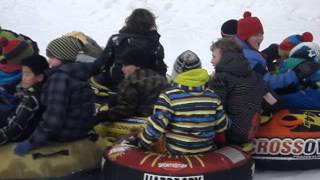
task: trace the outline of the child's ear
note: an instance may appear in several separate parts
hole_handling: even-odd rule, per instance
[[[44,79],[44,74],[40,74],[36,76],[36,78],[38,82],[42,82]]]

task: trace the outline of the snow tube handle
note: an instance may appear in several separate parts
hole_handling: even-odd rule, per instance
[[[67,156],[71,153],[68,152],[70,151],[66,149],[63,150],[51,153],[46,154],[38,152],[32,154],[32,158],[35,160],[37,159],[49,157],[61,155]]]

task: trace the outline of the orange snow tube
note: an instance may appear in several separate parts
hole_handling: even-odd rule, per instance
[[[320,110],[291,110],[285,109],[279,111],[272,116],[270,121],[262,125],[259,130],[254,141],[254,150],[253,157],[255,160],[257,168],[265,169],[286,170],[311,169],[320,168]]]

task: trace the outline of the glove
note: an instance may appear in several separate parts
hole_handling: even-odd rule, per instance
[[[26,154],[33,148],[32,145],[29,140],[25,140],[25,141],[18,143],[14,151],[16,155],[23,156]]]
[[[268,47],[261,51],[261,52],[264,56],[266,60],[272,62],[272,61],[280,58],[280,56],[278,50],[279,45],[277,44],[272,44],[268,46]]]
[[[297,76],[302,83],[306,82],[309,77],[318,70],[320,69],[320,65],[319,64],[312,61],[306,61],[298,65],[293,69],[295,72]]]
[[[8,142],[8,138],[4,132],[0,129],[0,145],[6,144]]]

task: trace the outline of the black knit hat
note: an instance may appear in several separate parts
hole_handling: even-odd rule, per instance
[[[221,33],[222,37],[226,37],[236,35],[237,33],[237,25],[238,21],[235,19],[231,19],[227,21],[222,24],[221,29]]]
[[[45,57],[44,57],[40,55],[36,55],[32,56],[22,59],[21,64],[22,66],[26,66],[30,68],[32,72],[36,75],[43,74],[45,70],[49,68],[49,65]]]
[[[75,61],[76,57],[83,49],[83,45],[80,41],[79,39],[69,36],[65,36],[55,39],[48,44],[46,51],[47,51],[47,55],[48,57],[52,56],[62,61]]]
[[[144,69],[153,69],[155,65],[156,58],[154,54],[152,52],[137,48],[128,48],[130,49],[126,49],[120,57],[119,62],[120,64],[129,65],[134,65]]]

